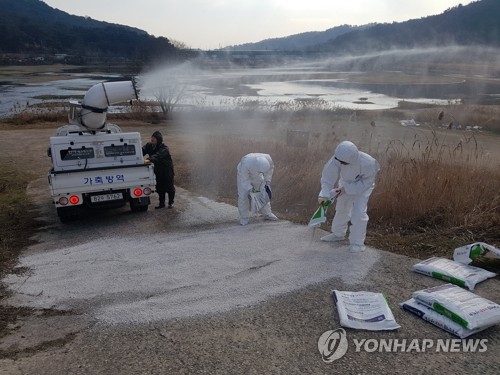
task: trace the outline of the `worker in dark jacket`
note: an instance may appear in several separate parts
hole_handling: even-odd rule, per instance
[[[159,196],[159,205],[154,208],[156,209],[165,208],[165,203],[166,193],[168,193],[168,208],[173,208],[175,194],[174,179],[174,171],[172,159],[168,147],[163,142],[163,136],[159,131],[155,131],[151,137],[151,141],[142,147],[143,155],[148,155],[146,159],[154,163],[154,171],[156,178],[156,190]]]

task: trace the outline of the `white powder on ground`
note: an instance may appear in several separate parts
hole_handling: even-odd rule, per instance
[[[4,280],[15,294],[7,302],[11,304],[42,308],[70,309],[90,315],[103,323],[142,323],[223,311],[258,303],[272,297],[332,278],[338,278],[348,285],[353,285],[362,281],[379,257],[377,251],[369,248],[363,253],[349,253],[347,244],[332,244],[319,241],[320,232],[311,242],[311,229],[306,226],[296,225],[286,221],[268,222],[257,220],[244,227],[237,225],[237,211],[235,207],[200,198],[190,201],[187,209],[172,222],[173,227],[180,226],[183,230],[152,234],[117,233],[64,248],[61,242],[54,242],[59,248],[33,252],[21,259],[21,267],[29,267],[32,271],[25,275],[10,275]],[[189,229],[193,222],[188,218],[195,218],[196,223],[206,223],[216,216],[227,221],[211,229],[199,230]]]

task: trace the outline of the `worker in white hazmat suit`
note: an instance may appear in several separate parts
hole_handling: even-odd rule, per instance
[[[354,143],[347,141],[343,141],[336,147],[334,155],[324,166],[321,179],[321,190],[318,201],[321,205],[326,199],[332,199],[337,195],[336,209],[331,228],[332,233],[321,238],[324,241],[343,241],[347,233],[349,220],[351,224],[349,235],[350,251],[357,252],[365,250],[364,241],[365,241],[367,225],[369,218],[367,214],[367,204],[370,196],[375,186],[375,178],[380,169],[379,163],[371,156],[358,150]]]
[[[274,169],[274,164],[269,154],[259,153],[251,153],[242,157],[237,167],[238,208],[240,219],[240,225],[248,225],[252,203],[252,198],[260,198],[261,204],[258,209],[258,213],[264,216],[264,219],[274,221],[279,219],[272,213],[270,204],[271,194],[271,182]]]

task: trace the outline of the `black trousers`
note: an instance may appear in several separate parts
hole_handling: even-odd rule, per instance
[[[156,189],[159,197],[159,201],[160,205],[165,205],[166,198],[166,194],[168,194],[168,204],[173,206],[174,202],[175,194],[175,190],[173,178],[168,178],[162,181],[157,181]]]

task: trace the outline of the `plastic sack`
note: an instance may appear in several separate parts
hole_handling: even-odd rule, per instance
[[[419,303],[414,299],[412,298],[400,304],[400,307],[416,315],[422,319],[446,331],[461,338],[465,338],[471,335],[484,330],[487,327],[475,329],[467,329],[445,316],[440,314],[426,306]]]
[[[476,284],[489,278],[496,276],[495,273],[476,267],[459,263],[449,259],[437,257],[432,257],[413,266],[413,271],[460,286],[473,290]]]
[[[452,284],[445,284],[443,285],[414,292],[412,296],[416,301],[447,317],[465,328],[471,329],[484,328],[500,323],[500,306],[498,304]]]
[[[359,329],[379,331],[380,330],[392,330],[401,328],[396,322],[391,310],[387,303],[386,299],[382,293],[367,292],[365,291],[355,292],[332,290],[332,296],[336,304],[340,320],[340,324],[344,327]]]
[[[315,212],[311,218],[308,225],[310,227],[315,227],[320,225],[321,224],[326,222],[327,218],[327,209],[333,202],[330,200],[325,200],[319,207]]]
[[[339,192],[335,192],[335,189],[332,190],[333,197],[331,199],[327,199],[321,203],[319,207],[315,212],[311,218],[308,225],[310,227],[316,227],[323,223],[325,223],[327,219],[327,208],[332,205],[336,202],[336,200],[340,194]]]
[[[464,264],[469,264],[473,261],[480,257],[490,254],[496,257],[500,257],[500,249],[488,244],[482,242],[479,242],[457,248],[454,250],[453,259],[457,262]]]
[[[250,192],[249,194],[250,200],[250,208],[252,213],[258,213],[266,204],[270,202],[269,196],[265,190],[261,191]]]

